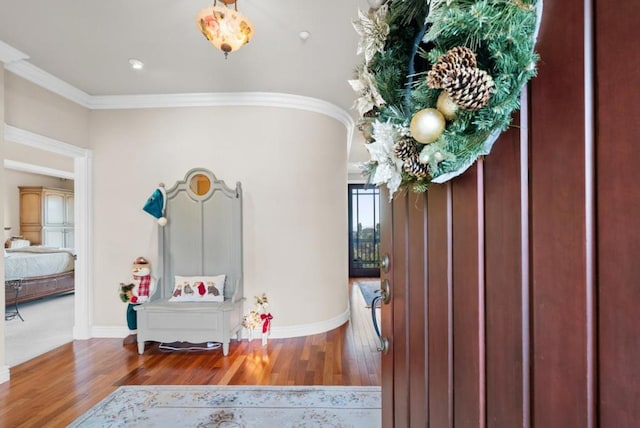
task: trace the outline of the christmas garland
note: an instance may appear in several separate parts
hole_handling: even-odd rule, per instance
[[[370,0],[371,9],[366,13],[360,11],[353,25],[360,37],[357,54],[364,54],[364,63],[356,69],[357,78],[348,82],[359,95],[354,104],[360,116],[357,127],[362,131],[371,160],[362,165],[363,173],[371,184],[386,184],[392,196],[400,187],[423,193],[431,183],[443,183],[460,174],[472,165],[479,156],[488,154],[499,135],[509,127],[512,112],[519,108],[520,94],[523,87],[536,73],[537,56],[534,47],[542,9],[542,0]]]

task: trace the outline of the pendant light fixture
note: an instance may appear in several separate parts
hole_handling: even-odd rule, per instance
[[[217,6],[217,0],[214,0],[213,6],[203,9],[197,14],[196,21],[197,26],[205,37],[217,48],[224,52],[226,58],[229,53],[235,52],[251,40],[254,31],[252,22],[237,10],[237,0],[219,0],[225,6]],[[232,9],[230,5],[234,6]]]

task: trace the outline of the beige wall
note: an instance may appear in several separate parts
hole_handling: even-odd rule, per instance
[[[155,219],[142,211],[142,205],[160,181],[170,186],[191,168],[204,166],[232,186],[237,181],[242,182],[244,195],[244,262],[246,310],[250,310],[254,294],[265,292],[270,296],[274,328],[323,322],[343,314],[348,309],[348,294],[346,182],[346,130],[341,123],[324,115],[291,109],[256,107],[213,107],[206,108],[94,111],[91,115],[91,147],[94,151],[94,201],[95,324],[101,326],[125,326],[124,306],[117,297],[118,283],[131,280],[130,265],[136,256],[145,256],[156,262],[157,247]]]
[[[11,141],[5,141],[5,145],[4,158],[8,160],[64,171],[74,173],[74,163],[73,158],[41,150]]]
[[[156,220],[141,210],[143,203],[160,182],[171,185],[193,167],[205,167],[230,184],[241,181],[244,189],[244,254],[246,310],[251,309],[253,296],[265,292],[270,296],[274,328],[314,326],[341,316],[348,310],[347,221],[346,198],[347,166],[346,129],[339,121],[318,113],[282,108],[256,107],[216,107],[132,110],[88,110],[6,72],[6,124],[68,143],[93,150],[93,264],[94,326],[126,330],[125,308],[117,296],[118,283],[131,280],[130,264],[136,256],[145,255],[155,262],[157,251]],[[42,159],[20,145],[4,142],[14,160],[35,163],[57,169],[68,170],[70,159],[52,156]]]
[[[5,76],[5,100],[6,110],[4,119],[6,124],[10,125],[63,142],[81,147],[86,148],[89,140],[89,110],[36,85],[11,73],[7,72]]]
[[[4,224],[12,228],[9,232],[5,232],[4,239],[20,234],[19,213],[20,215],[19,204],[19,186],[40,186],[73,190],[73,180],[63,179],[43,175],[5,169],[4,172],[5,179],[4,194]]]

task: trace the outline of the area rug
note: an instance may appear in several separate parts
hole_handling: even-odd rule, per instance
[[[362,427],[373,428],[381,426],[381,400],[380,387],[304,386],[283,387],[279,386],[121,386],[70,425],[75,427],[189,427],[250,428],[254,427],[299,428],[358,428]]]
[[[366,306],[368,308],[370,308],[374,298],[380,295],[380,280],[374,281],[361,281],[357,282],[361,292],[365,300]],[[378,300],[376,307],[380,307],[380,300]]]

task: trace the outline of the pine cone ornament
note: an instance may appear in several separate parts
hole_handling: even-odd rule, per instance
[[[442,80],[448,75],[452,73],[457,74],[463,69],[468,68],[477,68],[476,54],[471,49],[459,46],[451,49],[446,53],[440,57],[427,74],[427,83],[430,88],[442,88]]]
[[[400,159],[404,161],[411,158],[418,156],[417,146],[413,139],[403,138],[396,143],[393,147],[394,154]]]
[[[476,68],[477,66],[476,54],[470,49],[466,47],[462,46],[458,46],[451,49],[446,54],[462,66],[465,67]]]
[[[492,77],[486,72],[477,68],[465,68],[456,73],[451,72],[442,79],[442,86],[449,94],[452,99],[462,108],[468,110],[476,110],[482,108],[489,100],[494,83]]]
[[[424,164],[420,162],[417,155],[408,159],[404,162],[403,167],[404,171],[408,173],[408,174],[417,178],[425,178],[428,174],[428,165]]]

